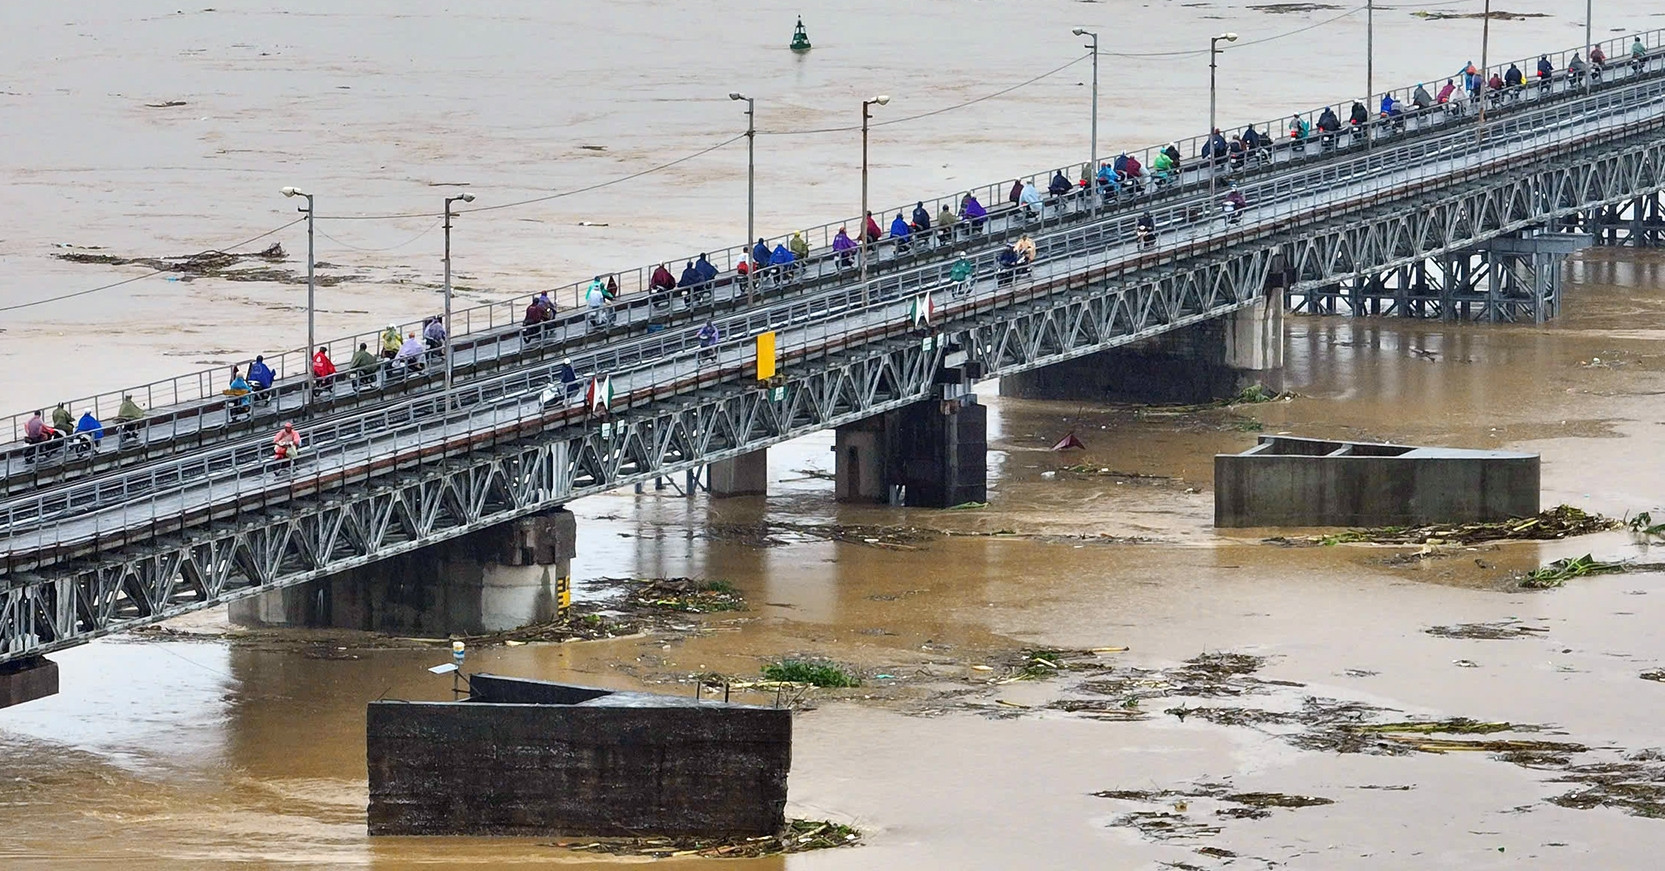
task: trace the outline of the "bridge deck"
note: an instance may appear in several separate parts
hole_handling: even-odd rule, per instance
[[[1339,208],[1393,189],[1414,189],[1419,181],[1452,176],[1474,162],[1464,134],[1375,153],[1368,161],[1398,168],[1367,174],[1312,170],[1299,179],[1280,178],[1249,187],[1253,208],[1236,228],[1206,211],[1206,196],[1183,199],[1166,208],[1155,248],[1142,251],[1126,224],[1113,220],[1096,225],[1095,237],[1075,239],[1040,234],[1042,256],[1024,282],[1042,282],[1107,264],[1124,262],[1226,236],[1275,229],[1292,215]],[[160,522],[201,515],[208,506],[262,504],[285,497],[295,481],[272,473],[264,459],[264,439],[255,439],[229,448],[190,469],[160,478],[137,474],[106,497],[94,486],[56,505],[32,496],[0,502],[7,521],[0,547],[14,555],[85,544],[134,529],[149,536]],[[341,438],[322,441],[299,475],[320,478],[360,472],[380,462],[384,467],[437,446],[537,420],[540,426],[584,423],[584,410],[561,398],[568,411],[550,421],[536,395],[548,382],[552,366],[489,381],[493,388],[467,396],[469,405],[447,417],[437,413],[432,396],[370,412]],[[932,287],[947,312],[956,301],[986,309],[998,295],[997,269],[986,257],[979,264],[979,278],[958,297],[946,289],[940,265],[880,291],[872,304],[860,307],[847,288],[765,306],[764,321],[779,331],[779,344],[789,366],[827,342],[910,317],[919,287]],[[711,365],[688,326],[667,336],[640,338],[614,349],[575,357],[572,364],[586,377],[609,378],[620,399],[669,397]],[[1486,151],[1491,159],[1541,151],[1576,134],[1658,115],[1657,104],[1611,106],[1603,114],[1496,124]],[[737,381],[749,353],[750,330],[729,337],[715,353]]]

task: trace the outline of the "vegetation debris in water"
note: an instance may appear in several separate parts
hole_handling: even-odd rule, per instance
[[[826,688],[845,688],[861,686],[861,681],[853,672],[837,664],[822,660],[787,659],[763,665],[762,673],[766,680],[787,683],[799,683]]]
[[[1627,572],[1627,567],[1624,563],[1595,560],[1590,553],[1582,556],[1558,559],[1541,568],[1527,573],[1520,578],[1520,586],[1529,589],[1547,589],[1562,586],[1568,580],[1591,575]]]
[[[1274,543],[1327,546],[1349,543],[1400,544],[1404,545],[1467,544],[1500,540],[1554,540],[1618,528],[1619,521],[1562,504],[1528,518],[1516,518],[1504,521],[1414,526],[1393,526],[1348,530],[1316,536],[1291,538],[1277,537],[1266,540]]]
[[[681,613],[708,613],[745,610],[746,601],[729,582],[721,580],[708,580],[679,577],[675,578],[645,579],[633,581],[627,601],[634,606],[658,609]]]
[[[1519,621],[1511,620],[1491,623],[1469,623],[1446,626],[1434,626],[1423,631],[1428,634],[1440,637],[1482,640],[1501,640],[1528,637],[1538,637],[1547,632],[1547,628],[1522,625]]]
[[[608,855],[662,858],[681,857],[724,858],[754,858],[857,845],[861,838],[860,832],[849,826],[831,821],[793,819],[780,832],[769,836],[716,838],[680,837],[613,838],[582,842],[555,842],[553,846],[574,850]]]

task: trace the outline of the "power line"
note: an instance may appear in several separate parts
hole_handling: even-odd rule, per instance
[[[879,127],[900,124],[935,116],[997,98],[1057,74],[1088,59],[1092,55],[1083,55],[1053,69],[1029,79],[992,93],[949,106],[913,115],[870,123],[868,127]],[[811,135],[861,130],[861,125],[800,130],[773,131],[759,130],[758,135],[777,136]]]
[[[83,290],[23,303],[19,303],[0,307],[0,312],[12,311],[79,297],[122,286],[174,271],[167,269],[157,269],[145,274],[100,286]],[[225,253],[227,249],[235,249],[251,244],[302,222],[306,219],[302,217],[249,239],[219,248],[206,250],[202,254],[217,253]]]
[[[338,245],[351,250],[360,252],[375,253],[391,251],[410,245],[432,232],[441,222],[436,219],[415,235],[397,244],[385,247],[362,247],[347,243],[328,234],[321,230],[317,231],[319,235]]]
[[[456,210],[453,214],[466,214],[511,208],[553,200],[589,192],[636,179],[644,176],[664,170],[705,155],[745,138],[745,134],[742,133],[711,146],[668,162],[621,177],[580,188],[507,203]]]

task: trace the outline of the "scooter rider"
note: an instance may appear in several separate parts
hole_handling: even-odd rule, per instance
[[[302,445],[302,441],[292,422],[285,421],[280,427],[273,439],[274,451],[274,459],[278,461],[285,461],[297,458]]]

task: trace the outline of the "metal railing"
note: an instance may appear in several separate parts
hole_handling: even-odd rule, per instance
[[[1401,196],[1477,175],[1526,153],[1539,157],[1552,147],[1580,147],[1613,131],[1660,123],[1665,82],[1653,82],[1594,94],[1501,119],[1489,127],[1484,145],[1476,146],[1472,129],[1459,129],[1248,183],[1243,187],[1251,205],[1239,225],[1227,223],[1202,193],[1180,198],[1153,211],[1158,235],[1149,247],[1138,244],[1132,215],[1113,215],[1093,224],[1036,234],[1043,276],[1005,275],[992,254],[977,255],[973,293],[963,297],[950,285],[947,263],[926,264],[873,279],[866,288],[846,286],[725,314],[712,320],[724,338],[708,348],[692,326],[598,347],[571,361],[581,378],[613,378],[624,409],[742,378],[756,333],[780,331],[782,357],[790,362],[907,329],[909,305],[923,292],[942,299],[943,311],[957,317],[1018,303],[1016,288],[1125,261],[1195,256],[1225,236],[1278,232],[1384,196],[1386,190]],[[266,461],[271,445],[265,438],[243,440],[195,455],[0,503],[0,526],[13,534],[7,546],[36,548],[95,540],[118,531],[160,528],[164,520],[185,524],[194,512],[214,512],[221,501],[241,508],[283,498],[304,480],[316,485],[403,461],[404,455],[435,449],[467,449],[509,430],[517,437],[529,424],[538,430],[585,421],[586,410],[565,391],[551,412],[535,395],[555,381],[559,364],[552,363],[469,382],[457,389],[462,410],[446,416],[432,395],[395,403],[306,431],[316,471],[282,479],[273,477]],[[35,536],[16,534],[39,527]]]
[[[103,422],[112,419],[124,396],[131,395],[152,413],[197,402],[217,402],[229,379],[230,367],[217,367],[149,383],[74,399],[66,404],[77,414],[88,409]],[[455,338],[502,331],[510,332],[519,326],[526,307],[537,293],[456,310],[449,327]],[[1515,60],[1529,83],[1517,93],[1503,97],[1499,110],[1512,109],[1515,104],[1563,96],[1578,83],[1570,81],[1565,70],[1572,56],[1585,50],[1581,47],[1547,54],[1559,74],[1548,89],[1540,88],[1535,79],[1536,59]],[[1636,75],[1629,62],[1631,37],[1602,41],[1609,60],[1600,85],[1605,88]],[[617,278],[621,300],[631,304],[645,304],[654,266],[642,266],[629,271],[601,273]],[[1366,137],[1372,140],[1395,137],[1395,124],[1378,118],[1379,93],[1363,99],[1372,121],[1366,134],[1338,136],[1337,147],[1358,147]],[[304,379],[314,348],[274,352],[267,360],[279,379]],[[1402,124],[1418,129],[1447,122],[1449,113],[1473,114],[1474,105],[1464,97],[1449,105],[1422,112],[1407,111]],[[323,341],[333,361],[345,361],[361,343],[379,348],[379,330]],[[839,226],[859,230],[860,218],[822,224],[802,231],[813,250],[825,254]],[[750,251],[750,243],[707,252],[726,280],[732,281],[734,268]],[[969,188],[991,211],[1006,204],[1010,182],[1003,181]],[[1288,117],[1250,125],[1285,149],[1291,144],[1286,134]],[[1665,29],[1638,33],[1648,50],[1647,63],[1656,66],[1665,45]],[[1210,136],[1206,134],[1174,141],[1186,162],[1197,162]],[[543,291],[558,301],[571,300],[575,306],[589,279]],[[1021,177],[1043,191],[1056,171],[1075,181],[1074,165]],[[944,204],[957,213],[960,194],[920,200],[934,220]],[[1289,158],[1312,160],[1329,156],[1315,132],[1303,153]],[[1147,172],[1152,172],[1159,145],[1127,152],[1140,158]],[[882,231],[890,225],[884,217],[896,213],[911,216],[911,205],[874,211]],[[11,415],[12,441],[19,441],[30,411]],[[1409,109],[1413,87],[1387,90]],[[662,260],[676,277],[682,271],[673,264],[696,259],[691,254]],[[1501,62],[1480,72],[1483,79],[1504,71],[1511,62]],[[1323,107],[1298,114],[1315,127]],[[1346,120],[1350,102],[1329,107]],[[401,335],[420,327],[416,324],[396,324]],[[767,239],[770,246],[787,242],[789,235]]]

